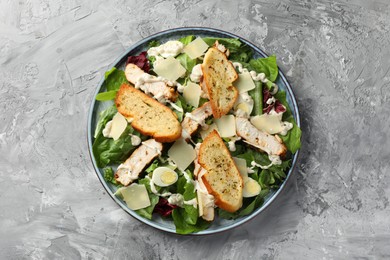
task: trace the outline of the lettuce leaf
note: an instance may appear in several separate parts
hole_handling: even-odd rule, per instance
[[[289,122],[293,124],[293,128],[284,136],[280,135],[279,136],[283,141],[289,151],[294,154],[301,146],[301,130],[297,125],[293,117],[292,112],[287,102],[286,95],[285,91],[280,90],[273,96],[278,100],[286,107],[286,111],[283,115],[283,120]]]
[[[228,48],[230,53],[229,58],[229,60],[241,62],[245,62],[244,63],[249,61],[253,54],[253,50],[247,45],[243,43],[238,39],[234,38],[224,38],[204,37],[206,38],[201,38],[210,46],[214,45],[215,41],[218,40],[218,42]]]
[[[180,61],[181,65],[188,71],[185,73],[189,74],[191,73],[193,68],[196,64],[196,60],[195,59],[191,59],[186,53],[181,53],[175,58]]]
[[[127,83],[128,82],[126,78],[125,74],[123,70],[119,70],[114,67],[113,68],[105,73],[105,80],[103,84],[103,88],[104,87],[108,90],[106,91],[118,90],[123,83]]]
[[[193,41],[195,38],[195,36],[193,35],[188,35],[190,36],[186,36],[184,37],[179,39],[178,41],[182,42],[185,46],[186,45]]]
[[[273,55],[266,58],[252,59],[249,61],[249,65],[257,72],[264,73],[268,79],[269,80],[273,82],[277,79],[278,73],[278,69],[276,61],[276,57],[277,56]]]
[[[176,232],[179,234],[187,234],[201,231],[207,229],[211,224],[212,223],[206,221],[201,218],[200,217],[195,225],[188,224],[185,220],[186,219],[185,215],[186,213],[185,209],[181,208],[175,208],[172,213],[172,217],[176,228]]]
[[[118,140],[115,141],[111,138],[107,138],[103,136],[102,131],[108,121],[110,121],[117,112],[115,106],[111,106],[102,112],[100,115],[99,121],[96,128],[95,135],[95,139],[93,143],[92,150],[97,164],[100,169],[110,164],[119,163],[123,162],[135,148],[131,143],[131,138],[130,134],[134,134],[140,136],[141,138],[141,134],[135,131],[129,124]]]
[[[128,82],[125,75],[124,71],[116,69],[114,66],[112,69],[106,72],[105,73],[105,80],[103,84],[103,88],[105,88],[106,92],[97,93],[96,100],[101,101],[106,101],[111,100],[115,98],[117,92],[122,84]]]
[[[108,121],[112,120],[113,116],[117,113],[117,109],[114,105],[109,107],[100,113],[98,122],[95,130],[94,137],[95,139],[100,134],[102,134],[102,130],[103,130],[105,126]]]

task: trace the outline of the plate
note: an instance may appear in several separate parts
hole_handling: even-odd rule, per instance
[[[250,42],[237,35],[217,29],[200,27],[185,27],[166,30],[150,36],[138,42],[132,46],[111,65],[108,69],[114,67],[124,69],[125,63],[128,56],[133,55],[138,55],[139,53],[148,49],[148,43],[153,40],[163,42],[174,39],[178,39],[184,36],[193,35],[203,37],[214,37],[237,38],[252,48],[254,52],[254,59],[269,56],[263,51]],[[145,219],[128,208],[124,202],[117,198],[114,194],[115,190],[115,186],[110,183],[107,183],[103,177],[103,170],[98,168],[92,152],[93,134],[101,111],[113,104],[109,102],[99,102],[95,100],[95,97],[103,88],[104,77],[97,87],[90,109],[88,119],[88,135],[87,133],[89,151],[94,168],[99,179],[106,191],[119,206],[134,218],[146,224],[163,231],[175,233],[175,227],[173,222],[162,218],[155,214],[152,220]],[[229,220],[216,218],[212,224],[208,229],[189,235],[201,235],[217,233],[234,228],[252,219],[258,215],[274,201],[287,184],[292,174],[295,167],[299,151],[293,155],[292,165],[285,180],[277,191],[270,193],[266,198],[264,204],[250,215],[233,220]],[[286,91],[287,100],[297,124],[300,128],[300,118],[298,108],[292,89],[281,70],[279,68],[279,76],[276,82],[280,89]]]

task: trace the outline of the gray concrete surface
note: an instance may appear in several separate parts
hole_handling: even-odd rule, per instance
[[[14,1],[0,0],[0,259],[278,259],[390,259],[390,253],[390,164],[389,121],[390,105],[390,6],[387,0],[365,1],[318,0],[208,1],[160,1],[44,0]],[[202,237],[183,237],[160,232],[134,220],[118,207],[104,191],[93,170],[88,153],[86,139],[87,112],[96,86],[107,68],[127,47],[150,34],[166,29],[181,26],[208,26],[230,31],[252,41],[269,53],[275,53],[297,96],[303,122],[303,147],[297,170],[287,189],[263,214],[244,226],[220,235]]]

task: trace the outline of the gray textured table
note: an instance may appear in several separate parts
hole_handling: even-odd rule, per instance
[[[52,0],[11,1],[1,0],[0,6],[0,259],[127,259],[259,259],[305,259],[390,258],[390,174],[389,114],[390,110],[390,6],[388,0],[366,1],[301,1],[293,0],[235,1],[231,4],[221,1],[110,1]],[[181,26],[208,26],[230,31],[250,40],[268,52],[276,54],[280,66],[286,74],[296,93],[303,121],[303,146],[298,168],[285,191],[261,216],[237,229],[218,235],[203,237],[183,237],[160,232],[133,219],[117,206],[105,192],[94,173],[88,153],[86,138],[87,113],[95,88],[108,66],[128,47],[144,37],[161,30]]]

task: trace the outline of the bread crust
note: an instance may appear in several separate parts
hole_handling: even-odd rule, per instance
[[[115,99],[115,103],[119,113],[120,113],[127,118],[132,118],[131,126],[142,134],[153,137],[156,141],[164,143],[168,142],[172,142],[180,138],[182,129],[181,125],[177,118],[177,115],[170,109],[156,100],[150,97],[141,91],[126,83],[123,83],[120,88]],[[148,113],[151,115],[150,119],[145,117]],[[152,113],[157,111],[159,113]]]
[[[202,179],[208,192],[215,197],[215,204],[222,209],[229,212],[234,212],[241,208],[242,204],[242,196],[243,182],[242,177],[227,148],[220,137],[217,131],[213,130],[205,139],[200,147],[199,156],[199,164],[208,171],[202,177]],[[226,166],[228,169],[224,176],[221,175],[216,178],[221,181],[212,183],[213,179],[215,179],[218,172],[213,166],[209,164],[208,160],[212,155],[207,152],[207,145],[211,143],[221,150],[218,156],[224,156],[226,161]],[[228,201],[229,194],[233,197],[233,201]],[[223,190],[222,193],[216,189]],[[219,169],[219,172],[223,171],[223,169]],[[224,190],[228,193],[223,194]],[[209,175],[214,173],[214,176]],[[217,158],[214,158],[215,161]]]

